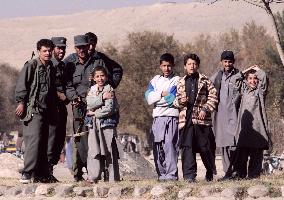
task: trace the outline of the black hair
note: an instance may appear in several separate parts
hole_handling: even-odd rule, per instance
[[[38,41],[37,44],[37,50],[40,50],[42,46],[46,47],[50,47],[53,51],[54,47],[54,42],[53,44],[52,40],[48,39],[42,39]]]
[[[94,68],[92,73],[91,74],[93,77],[97,71],[100,71],[104,73],[106,77],[108,74],[106,70],[103,66],[98,66]]]
[[[97,40],[98,40],[96,35],[95,34],[91,32],[88,32],[84,35],[87,36],[87,39],[89,43],[93,43],[97,44]]]
[[[245,74],[245,78],[247,79],[250,73],[251,74],[255,74],[257,71],[255,69],[252,69],[248,70]]]
[[[186,65],[186,64],[188,60],[188,59],[192,59],[192,60],[196,61],[196,62],[199,67],[200,63],[200,58],[195,54],[193,54],[189,53],[191,54],[186,54],[184,57],[184,65]]]
[[[160,64],[164,61],[168,62],[173,65],[174,65],[174,56],[173,55],[169,53],[164,53],[166,54],[162,54],[160,57]]]

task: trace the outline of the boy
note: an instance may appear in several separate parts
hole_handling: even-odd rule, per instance
[[[154,120],[152,126],[152,131],[154,138],[153,152],[156,169],[158,176],[158,180],[162,181],[173,180],[178,180],[178,171],[177,167],[178,155],[178,109],[173,107],[173,101],[176,95],[176,85],[179,78],[173,72],[174,62],[174,58],[170,53],[166,53],[160,56],[160,68],[162,72],[162,75],[157,75],[151,80],[145,93],[145,97],[149,105],[154,104],[153,115]]]
[[[265,108],[265,99],[267,92],[268,80],[266,75],[264,71],[257,66],[253,66],[242,72],[245,74],[245,79],[238,79],[235,86],[240,87],[241,85],[240,92],[235,96],[235,100],[241,98],[240,107],[237,128],[236,132],[237,146],[237,152],[236,159],[234,163],[234,168],[236,171],[239,178],[256,178],[260,176],[262,168],[263,155],[263,151],[269,148],[269,138],[267,130],[267,118]],[[250,157],[249,162],[247,168],[248,157]]]
[[[231,166],[236,147],[235,136],[236,127],[237,123],[237,116],[239,105],[233,102],[234,83],[235,77],[239,70],[234,67],[235,60],[234,53],[228,50],[224,50],[221,55],[221,61],[222,69],[215,73],[210,79],[217,91],[218,102],[219,101],[216,111],[213,116],[213,128],[216,139],[216,146],[221,148],[222,153],[222,157],[223,171],[225,172],[225,176],[218,180],[226,180],[232,178],[232,173]]]
[[[106,83],[107,79],[107,73],[104,67],[97,66],[92,74],[95,85],[91,87],[86,99],[87,101],[88,116],[93,116],[93,127],[89,128],[88,143],[88,156],[87,161],[88,177],[88,181],[96,183],[100,178],[103,170],[106,174],[105,168],[105,164],[109,175],[104,174],[109,181],[120,181],[118,159],[118,152],[116,142],[116,128],[118,123],[119,117],[119,113],[117,100],[113,93],[113,89],[110,85]],[[110,93],[113,96],[109,97]]]
[[[205,75],[198,73],[200,62],[199,57],[195,54],[189,54],[184,56],[184,68],[186,71],[186,75],[181,79],[179,81],[177,85],[177,96],[173,104],[180,109],[179,117],[180,145],[182,152],[182,168],[184,180],[191,183],[196,181],[197,172],[196,153],[199,152],[204,165],[207,171],[205,176],[206,181],[212,181],[213,179],[214,164],[213,153],[211,149],[212,140],[212,135],[211,124],[212,126],[211,113],[216,108],[218,101],[216,91],[212,83]]]

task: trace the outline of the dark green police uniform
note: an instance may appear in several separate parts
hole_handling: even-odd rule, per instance
[[[27,62],[26,62],[19,75],[15,91],[15,95],[16,101],[24,103],[26,113],[23,119],[23,136],[25,144],[25,151],[23,172],[30,175],[34,174],[35,177],[45,177],[49,176],[47,154],[48,138],[49,132],[55,130],[58,119],[56,92],[55,79],[56,72],[51,61],[45,67],[38,57]]]
[[[84,120],[86,112],[86,96],[89,89],[90,85],[89,77],[93,69],[98,66],[105,66],[102,59],[95,59],[91,57],[83,64],[80,63],[77,54],[71,54],[64,60],[65,64],[65,74],[67,82],[66,87],[66,95],[69,100],[72,101],[79,97],[82,101],[79,106],[72,106],[73,116],[74,117],[73,124],[74,137],[73,160],[73,165],[74,177],[76,181],[82,179],[83,172],[81,168],[86,167],[87,162],[88,142],[88,129],[84,124]],[[86,37],[82,36],[82,38],[77,38],[85,43],[85,45],[88,44]],[[75,45],[81,41],[77,41],[74,37]],[[84,45],[84,43],[80,44]]]
[[[57,109],[59,118],[58,123],[56,127],[56,130],[49,133],[48,144],[48,149],[47,154],[51,172],[52,172],[53,166],[57,164],[60,158],[60,155],[64,146],[65,139],[66,133],[67,114],[67,110],[66,105],[70,102],[66,99],[65,101],[58,99],[58,105]],[[57,91],[62,93],[65,94],[66,88],[66,84],[64,78],[64,72],[65,64],[63,61],[52,58],[51,60],[56,70],[56,83],[55,81]],[[66,47],[66,38],[62,37],[52,37],[51,39],[55,46],[60,47]]]

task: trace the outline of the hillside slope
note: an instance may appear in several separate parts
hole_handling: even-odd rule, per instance
[[[0,20],[0,42],[1,46],[0,55],[0,62],[7,62],[17,68],[21,68],[25,61],[30,58],[31,53],[35,48],[35,43],[41,38],[49,38],[53,36],[66,36],[68,40],[68,53],[73,51],[73,36],[79,34],[91,31],[95,32],[99,38],[99,46],[110,42],[118,45],[123,43],[128,33],[135,31],[141,31],[148,30],[164,32],[170,34],[174,34],[175,38],[182,42],[191,40],[197,35],[201,33],[208,34],[208,33],[217,34],[225,31],[231,28],[239,29],[247,22],[253,20],[267,28],[269,33],[270,27],[269,20],[264,10],[241,1],[232,1],[224,0],[211,5],[200,3],[187,3],[183,4],[179,3],[155,4],[150,6],[130,7],[108,10],[103,10],[91,11],[69,15],[41,17],[18,18],[5,20]],[[278,5],[273,11],[279,11],[284,9],[283,5]]]

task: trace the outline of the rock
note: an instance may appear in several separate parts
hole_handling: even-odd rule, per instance
[[[19,172],[18,172],[20,164],[21,165],[23,165],[23,160],[9,153],[1,153],[0,156],[0,177],[13,178],[19,178]]]
[[[240,189],[235,187],[228,187],[230,188],[225,188],[221,193],[221,197],[226,197],[234,199],[240,191]]]
[[[157,178],[157,175],[154,166],[141,155],[142,154],[131,152],[133,153],[127,153],[123,151],[123,146],[118,142],[117,141],[117,145],[119,152],[120,157],[119,162],[119,168],[121,176],[128,180],[138,180],[153,179]]]
[[[12,187],[7,190],[5,194],[8,196],[15,196],[20,194],[21,192],[22,194],[22,188],[19,186],[15,186],[17,187]]]
[[[93,194],[93,188],[89,187],[74,187],[73,189],[74,193],[78,196],[86,197],[88,196],[92,196]]]
[[[155,197],[159,197],[163,195],[167,192],[168,192],[168,188],[164,185],[157,185],[153,187],[150,193],[151,195]]]
[[[117,186],[115,187],[111,187],[108,192],[108,198],[115,198],[113,197],[120,198],[122,195],[122,187]]]
[[[215,188],[210,186],[204,186],[206,187],[202,187],[200,191],[200,196],[203,197],[207,197],[212,196],[215,192]]]
[[[181,199],[185,198],[186,197],[190,196],[191,192],[192,192],[193,188],[186,188],[184,189],[179,191],[178,194],[178,198]]]
[[[36,188],[35,195],[39,196],[42,195],[46,196],[47,195],[52,193],[54,189],[53,186],[47,184],[44,184],[40,185]]]
[[[65,197],[71,196],[73,192],[73,185],[71,184],[65,184],[61,185],[57,185],[55,188],[55,192],[56,196]]]
[[[249,188],[248,189],[247,191],[250,197],[257,198],[267,196],[269,192],[268,188],[262,185],[255,185],[257,186],[253,186]]]
[[[107,197],[109,189],[109,187],[105,186],[95,186],[94,188],[93,186],[94,197],[99,197],[103,198]]]
[[[5,186],[0,186],[0,196],[3,196],[5,193],[7,189],[7,187]]]
[[[281,193],[282,193],[282,197],[284,197],[284,185],[280,187]]]
[[[22,194],[25,195],[30,196],[28,195],[33,195],[35,193],[37,186],[38,185],[33,184],[30,184],[23,186],[22,190],[23,188],[23,190]]]
[[[136,185],[132,194],[133,197],[142,197],[143,195],[144,194],[149,191],[149,187],[145,187]]]

